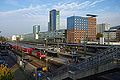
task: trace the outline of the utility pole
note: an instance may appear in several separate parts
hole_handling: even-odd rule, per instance
[[[84,34],[84,56],[86,56],[86,49],[87,41],[86,37],[88,38],[88,33],[87,36],[86,35],[86,33],[89,31],[85,31]]]

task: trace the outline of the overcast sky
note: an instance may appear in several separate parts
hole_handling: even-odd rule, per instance
[[[67,24],[66,23],[67,17],[74,15],[79,16],[84,16],[89,13],[92,14],[96,14],[98,15],[97,19],[97,23],[108,23],[112,26],[120,25],[120,0],[0,0],[0,31],[2,31],[2,33],[0,35],[9,36],[15,34],[19,34],[32,33],[32,26],[36,24],[39,24],[41,27],[41,31],[47,31],[48,29],[49,11],[53,9],[56,9],[60,11],[60,27],[61,29],[66,28]]]

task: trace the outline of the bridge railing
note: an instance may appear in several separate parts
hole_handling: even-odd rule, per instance
[[[83,61],[79,64],[75,65],[67,65],[62,67],[58,69],[54,72],[48,75],[51,77],[54,77],[60,75],[60,74],[69,73],[67,72],[72,71],[76,74],[81,73],[79,72],[87,71],[94,68],[105,64],[110,63],[115,61],[115,59],[120,59],[120,46],[111,46],[110,48],[102,52],[98,53],[98,54]]]
[[[95,55],[97,56],[91,57],[83,61],[79,64],[74,67],[78,67],[80,70],[84,68],[90,68],[94,66],[100,64],[98,65],[106,64],[106,62],[113,60],[115,58],[120,58],[120,54],[118,54],[118,53],[120,49],[120,47],[117,46],[113,47],[107,50],[102,52],[102,53]]]

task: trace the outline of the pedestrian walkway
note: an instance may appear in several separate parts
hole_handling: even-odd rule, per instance
[[[12,71],[14,76],[13,80],[27,80],[25,75],[23,71],[19,66],[20,65],[16,64],[11,68],[11,72]]]
[[[14,73],[18,68],[18,64],[16,64],[9,69]]]

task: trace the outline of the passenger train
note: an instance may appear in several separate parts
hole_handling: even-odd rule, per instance
[[[26,45],[20,44],[18,44],[10,43],[10,48],[13,50],[19,51],[23,53],[30,54],[28,55],[33,55],[40,58],[41,59],[46,58],[46,57],[45,53],[41,52],[41,50],[36,50],[34,47]]]

